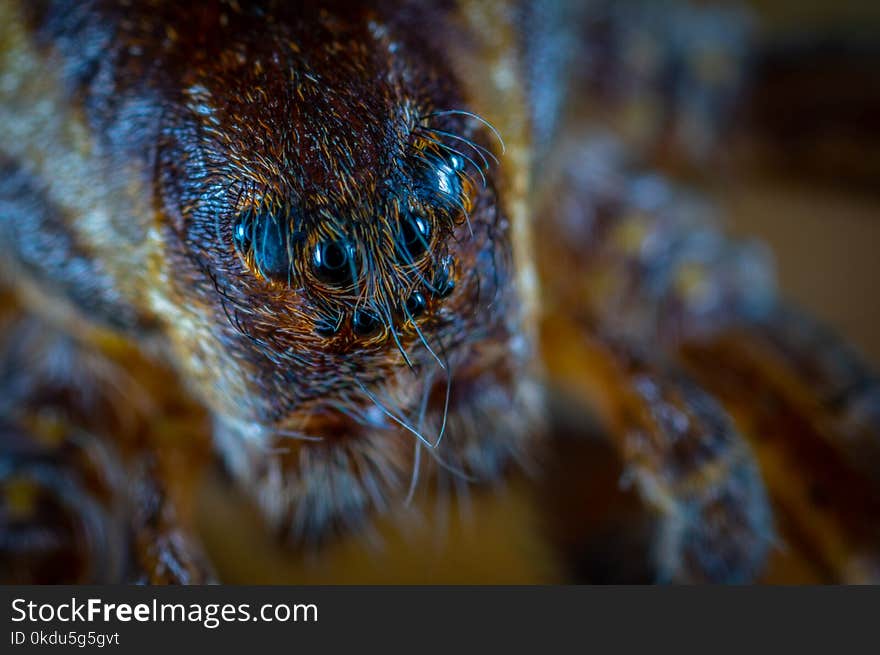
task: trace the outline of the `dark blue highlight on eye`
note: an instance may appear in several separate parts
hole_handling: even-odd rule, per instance
[[[354,247],[345,240],[320,241],[315,247],[312,253],[312,267],[318,279],[329,284],[339,286],[351,282],[353,273],[354,261]]]
[[[400,231],[400,244],[407,255],[406,259],[411,261],[420,257],[429,247],[431,236],[431,224],[429,219],[416,213],[411,212],[404,215],[401,220]]]
[[[263,277],[278,281],[285,281],[289,279],[291,268],[291,236],[288,221],[279,217],[268,211],[248,210],[241,214],[233,226],[233,239],[235,246],[243,257],[252,257],[253,265]]]

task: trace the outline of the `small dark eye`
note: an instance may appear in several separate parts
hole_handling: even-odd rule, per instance
[[[442,298],[448,297],[455,288],[455,284],[452,259],[448,258],[440,265],[433,278],[431,284],[431,292],[435,297]]]
[[[427,218],[415,213],[409,213],[401,220],[401,244],[410,260],[414,260],[421,256],[428,248],[431,236],[431,224]]]
[[[424,313],[426,306],[426,300],[423,294],[417,291],[412,293],[406,301],[406,309],[409,316],[414,319]]]
[[[280,281],[288,279],[290,271],[289,232],[285,222],[271,213],[258,211],[246,211],[240,215],[233,226],[233,240],[236,248],[243,257],[250,258],[259,274],[264,277]]]
[[[359,336],[367,336],[374,333],[379,328],[379,318],[372,312],[363,309],[355,311],[352,320],[352,327],[355,333]]]
[[[341,285],[350,281],[352,276],[353,252],[353,247],[344,240],[319,242],[313,252],[312,263],[315,274],[322,281],[335,285]]]
[[[338,316],[326,316],[319,319],[315,324],[315,331],[319,336],[326,337],[330,337],[336,334],[340,329],[342,322],[342,315]]]

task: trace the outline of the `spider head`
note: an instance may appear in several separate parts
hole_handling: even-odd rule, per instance
[[[511,252],[498,159],[501,153],[494,128],[470,111],[445,61],[409,39],[404,29],[365,10],[347,12],[344,19],[327,13],[281,18],[263,30],[249,29],[246,16],[216,35],[216,52],[182,78],[182,104],[166,123],[159,159],[160,187],[167,217],[165,247],[176,317],[168,324],[181,357],[218,416],[241,432],[259,433],[271,442],[279,434],[322,440],[322,446],[295,446],[310,449],[350,448],[351,442],[366,444],[385,463],[410,467],[414,440],[430,448],[444,435],[451,409],[474,389],[465,380],[507,384],[515,377],[507,343],[516,336],[515,299],[510,282]]]

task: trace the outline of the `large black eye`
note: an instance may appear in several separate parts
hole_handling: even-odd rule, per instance
[[[288,280],[290,271],[289,229],[285,221],[270,213],[257,210],[247,210],[240,215],[233,226],[233,240],[236,248],[243,257],[250,259],[261,276],[279,281]]]
[[[322,281],[335,285],[341,285],[351,280],[352,272],[354,251],[352,246],[343,240],[319,242],[313,252],[312,263],[315,274]]]
[[[401,244],[410,260],[414,260],[421,256],[428,248],[430,242],[431,232],[431,224],[427,218],[415,213],[409,213],[403,217],[401,224]]]

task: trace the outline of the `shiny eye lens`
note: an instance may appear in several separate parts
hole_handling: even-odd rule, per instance
[[[249,250],[251,238],[250,228],[247,221],[242,216],[235,224],[233,228],[233,236],[236,247],[240,252],[245,253]]]
[[[410,259],[414,260],[421,256],[427,249],[430,242],[431,230],[431,225],[427,218],[416,214],[409,214],[401,221],[401,239],[402,245]]]
[[[285,281],[289,278],[290,268],[290,256],[288,248],[288,235],[285,223],[277,217],[267,212],[247,211],[241,214],[233,226],[233,242],[239,253],[245,258],[249,257],[260,275],[278,281]]]
[[[330,337],[336,334],[339,330],[341,326],[342,318],[341,316],[324,317],[317,321],[315,325],[315,331],[319,336],[326,337]]]
[[[450,165],[442,165],[436,169],[436,190],[446,204],[455,204],[461,202],[462,190],[461,180],[457,171],[462,170],[458,167],[461,159],[454,157]]]
[[[352,327],[355,333],[360,336],[367,336],[375,332],[379,326],[379,319],[375,314],[367,310],[357,310],[352,317]]]
[[[410,295],[406,302],[406,309],[410,318],[415,318],[424,313],[426,306],[426,300],[423,294],[417,291]]]
[[[325,282],[336,285],[340,285],[350,281],[352,273],[353,248],[349,244],[343,241],[329,241],[317,244],[313,253],[313,268],[318,278]]]
[[[451,258],[447,258],[441,265],[435,274],[431,283],[431,292],[435,297],[442,298],[448,297],[455,288],[455,283],[453,269],[453,263]]]

